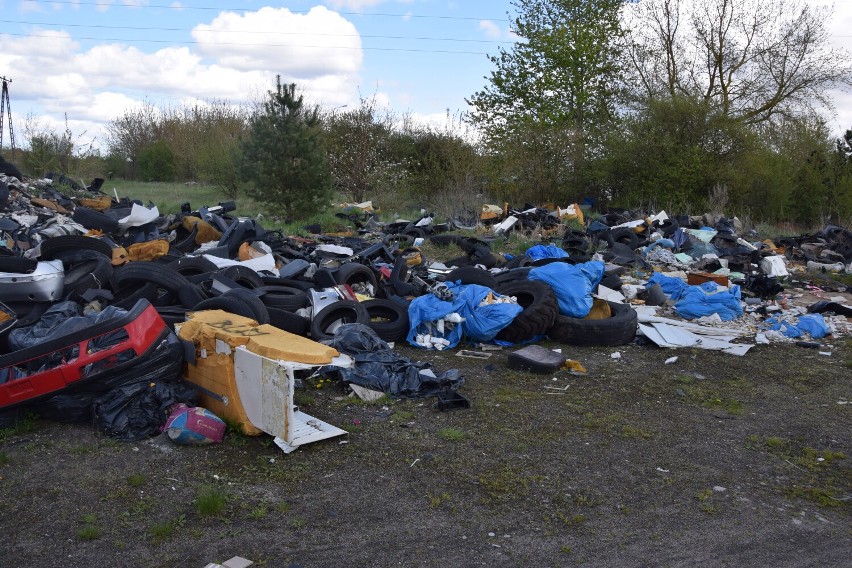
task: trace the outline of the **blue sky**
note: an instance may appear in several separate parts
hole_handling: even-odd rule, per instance
[[[260,99],[279,73],[285,82],[295,81],[313,101],[329,108],[357,105],[360,96],[372,97],[392,111],[438,125],[467,108],[464,99],[483,87],[492,66],[486,56],[512,44],[508,14],[515,16],[510,0],[294,0],[270,3],[254,0],[63,0],[0,0],[0,75],[9,78],[15,134],[21,139],[27,115],[37,116],[40,126],[63,130],[65,113],[73,133],[101,139],[104,123],[144,100],[161,107],[214,99],[242,103]],[[831,32],[839,45],[852,43],[847,35],[852,27],[852,0],[837,0]],[[836,129],[852,127],[852,96],[838,93]],[[823,5],[825,0],[808,0]]]

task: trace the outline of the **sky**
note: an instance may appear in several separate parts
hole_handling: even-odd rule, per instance
[[[253,0],[0,0],[0,76],[12,80],[8,84],[17,145],[22,143],[27,121],[39,128],[64,131],[66,123],[80,143],[94,140],[95,146],[103,147],[105,125],[112,119],[145,102],[164,108],[215,100],[238,104],[261,100],[279,74],[285,83],[296,82],[310,101],[328,109],[355,108],[361,99],[375,99],[380,108],[438,126],[457,124],[460,114],[468,109],[464,99],[485,87],[493,65],[488,58],[517,39],[510,31],[510,18],[516,15],[510,0],[295,0],[272,2]],[[840,47],[852,47],[852,0],[834,0],[834,16],[830,23],[832,41]],[[838,134],[852,125],[852,93],[835,93],[837,116],[829,123]],[[8,119],[4,108],[4,148],[9,146]],[[825,5],[827,0],[807,0],[816,5]]]

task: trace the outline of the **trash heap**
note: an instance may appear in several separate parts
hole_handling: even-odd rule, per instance
[[[210,387],[187,379],[211,352],[228,358],[232,375],[255,364],[237,361],[269,328],[283,332],[283,344],[295,335],[330,347],[327,358],[309,363],[274,358],[291,379],[301,372],[316,372],[398,397],[446,396],[464,383],[456,370],[436,374],[426,365],[409,361],[392,350],[393,343],[404,341],[417,348],[443,350],[473,344],[511,347],[546,340],[573,345],[618,346],[638,341],[663,347],[699,347],[743,355],[756,343],[791,341],[819,345],[821,338],[849,333],[850,289],[826,274],[852,274],[852,232],[832,225],[815,234],[759,241],[734,218],[613,213],[592,216],[579,205],[512,208],[485,204],[479,213],[457,214],[442,224],[425,211],[419,219],[382,223],[369,203],[348,204],[337,215],[353,229],[342,234],[311,227],[310,238],[265,229],[257,219],[235,217],[233,201],[195,208],[186,202],[178,212],[161,212],[153,205],[101,193],[102,179],[87,185],[43,179],[26,182],[0,174],[0,417],[26,408],[60,421],[94,420],[104,432],[126,439],[138,439],[161,429],[173,408],[185,409],[200,401],[211,407]],[[500,250],[514,232],[526,234],[532,244],[522,255],[512,255]],[[215,314],[210,331],[186,336],[186,324],[207,311]],[[425,255],[427,243],[450,258],[440,263]],[[284,428],[281,446],[293,448]],[[169,431],[173,439],[199,438]]]

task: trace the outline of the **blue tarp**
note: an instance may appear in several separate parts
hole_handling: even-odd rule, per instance
[[[805,334],[809,335],[816,340],[824,337],[829,333],[829,329],[825,322],[822,314],[810,314],[800,316],[796,324],[791,323],[783,319],[779,316],[774,316],[766,320],[765,324],[769,325],[769,330],[779,331],[788,338],[798,338]]]
[[[716,291],[719,287],[717,283],[710,281],[697,286],[688,286],[683,291],[674,307],[676,313],[686,319],[693,319],[717,313],[723,321],[728,321],[742,316],[742,307],[740,299],[740,286],[732,285],[728,290]]]
[[[740,317],[742,313],[740,286],[733,285],[726,290],[718,291],[719,285],[711,281],[695,286],[690,286],[678,278],[666,276],[656,271],[649,280],[649,284],[658,283],[666,295],[676,302],[674,307],[677,314],[686,319],[694,319],[716,313],[725,321]]]
[[[525,254],[533,260],[538,260],[546,258],[564,258],[570,255],[564,250],[552,244],[546,245],[539,244],[529,248]]]
[[[571,317],[580,318],[587,316],[592,307],[593,299],[592,294],[602,279],[604,271],[604,263],[599,261],[591,261],[572,265],[562,262],[555,262],[531,269],[528,275],[528,279],[541,281],[551,286],[557,299],[560,314]]]
[[[407,339],[410,344],[420,347],[415,341],[417,334],[426,333],[436,337],[435,326],[431,324],[454,312],[465,319],[460,325],[452,326],[442,337],[450,342],[449,348],[455,347],[463,336],[471,341],[484,342],[490,341],[524,309],[516,303],[497,303],[482,306],[478,305],[491,293],[496,297],[502,297],[487,287],[473,284],[465,285],[457,283],[447,283],[447,287],[453,295],[452,301],[442,300],[431,294],[415,298],[409,306],[410,329]]]

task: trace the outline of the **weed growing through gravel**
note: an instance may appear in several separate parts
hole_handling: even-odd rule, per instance
[[[80,529],[77,534],[78,538],[82,541],[91,541],[100,538],[101,534],[101,530],[99,527],[92,525],[86,525]]]
[[[226,495],[211,485],[203,485],[200,489],[196,499],[196,510],[202,516],[219,516],[224,512],[227,501]]]
[[[454,442],[461,441],[467,438],[467,433],[459,429],[455,428],[448,427],[438,430],[437,435],[441,439]]]
[[[0,452],[0,468],[8,463],[9,463],[9,459],[6,453],[4,452]]]
[[[38,418],[33,414],[27,414],[25,417],[17,422],[12,426],[0,428],[0,443],[4,443],[11,437],[30,433],[36,430],[38,426]]]
[[[83,514],[81,519],[84,524],[84,526],[78,530],[77,535],[81,541],[91,541],[100,538],[102,532],[100,528],[96,525],[97,521],[97,515],[93,513]]]
[[[138,487],[144,484],[146,480],[145,476],[141,474],[135,474],[128,477],[127,480],[128,484],[133,487]]]
[[[258,520],[264,518],[267,514],[267,508],[263,506],[258,506],[250,511],[248,516],[252,519]]]

